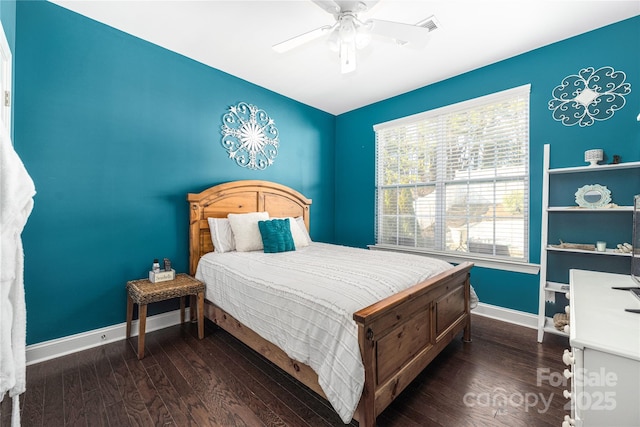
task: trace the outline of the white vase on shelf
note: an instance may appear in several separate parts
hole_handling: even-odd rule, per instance
[[[595,166],[598,166],[598,162],[603,160],[603,149],[592,149],[585,151],[585,162],[589,162],[591,167]]]

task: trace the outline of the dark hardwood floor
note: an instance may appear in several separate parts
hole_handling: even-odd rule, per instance
[[[234,338],[207,321],[205,340],[198,340],[195,325],[176,326],[147,334],[146,358],[138,362],[135,351],[136,337],[29,366],[27,370],[27,391],[21,397],[22,426],[235,426],[342,426],[342,422],[327,403],[267,362]],[[567,412],[561,386],[557,386],[563,370],[561,354],[568,344],[566,338],[546,335],[544,344],[536,343],[536,331],[474,315],[472,327],[473,343],[463,343],[459,338],[450,344],[378,418],[378,426],[558,426]],[[11,401],[6,397],[1,404],[0,426],[10,426]]]

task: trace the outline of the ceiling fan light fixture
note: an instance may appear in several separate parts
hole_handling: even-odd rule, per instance
[[[339,22],[339,26],[338,30],[341,43],[350,43],[356,39],[357,33],[356,25],[354,16],[350,14],[343,14],[340,18]]]
[[[330,50],[334,52],[339,52],[340,50],[340,38],[338,34],[338,31],[334,30],[335,31],[332,31],[327,40],[327,43]]]

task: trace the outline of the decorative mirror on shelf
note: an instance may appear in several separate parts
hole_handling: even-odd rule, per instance
[[[578,189],[575,195],[575,200],[578,206],[585,208],[601,208],[611,203],[611,192],[606,186],[602,186],[598,184],[594,184],[592,185],[586,185]]]
[[[221,131],[223,136],[222,144],[229,154],[229,158],[234,159],[237,165],[251,169],[262,170],[273,164],[279,150],[279,134],[274,121],[265,111],[253,105],[243,102],[230,107],[228,112],[223,117]]]

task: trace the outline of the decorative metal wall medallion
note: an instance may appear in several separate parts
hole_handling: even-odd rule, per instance
[[[221,130],[223,135],[222,144],[229,154],[230,158],[234,159],[239,166],[259,170],[263,170],[272,164],[278,153],[279,144],[278,131],[273,120],[269,117],[265,111],[253,105],[243,102],[230,107],[228,112],[223,116]]]
[[[549,101],[549,109],[553,111],[553,118],[567,126],[578,124],[582,127],[590,126],[597,121],[603,121],[613,116],[615,111],[621,109],[626,103],[625,96],[631,92],[631,83],[625,83],[626,75],[621,71],[615,71],[612,67],[606,66],[596,70],[592,67],[584,68],[578,74],[566,76],[560,85],[554,88],[552,93],[553,99]]]

